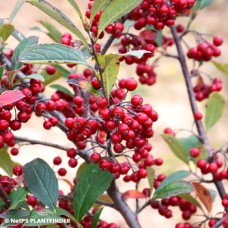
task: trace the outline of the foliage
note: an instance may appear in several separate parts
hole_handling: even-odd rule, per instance
[[[9,16],[9,21],[0,18],[0,77],[1,81],[0,108],[0,166],[2,170],[0,178],[0,224],[5,227],[14,226],[53,227],[57,224],[72,227],[119,227],[118,224],[103,221],[103,209],[108,206],[119,212],[129,227],[141,228],[138,216],[147,207],[157,210],[160,215],[168,219],[173,217],[172,207],[177,207],[181,213],[183,222],[176,222],[176,228],[193,227],[197,228],[207,226],[212,227],[227,226],[228,194],[222,181],[228,179],[227,164],[227,144],[221,145],[219,149],[213,149],[207,134],[216,124],[222,116],[225,106],[225,98],[219,93],[222,89],[222,80],[217,77],[212,78],[208,73],[202,72],[201,66],[210,61],[222,73],[227,74],[227,64],[218,62],[213,59],[221,55],[220,47],[224,38],[215,35],[212,39],[199,31],[194,31],[190,28],[200,11],[212,3],[212,0],[172,0],[168,1],[152,0],[99,0],[89,1],[87,12],[82,12],[76,0],[68,0],[69,5],[79,18],[79,24],[56,7],[45,0],[19,0]],[[163,166],[163,158],[153,156],[151,140],[153,136],[158,115],[152,104],[146,104],[143,99],[144,93],[140,96],[139,83],[144,88],[155,84],[157,75],[155,69],[162,56],[179,60],[190,101],[194,124],[192,129],[184,129],[191,133],[183,137],[180,130],[165,129],[161,137],[174,155],[170,163],[175,165],[175,159],[182,160],[184,167],[180,170],[175,169],[167,176],[157,166]],[[45,34],[52,39],[52,43],[42,43],[37,36],[25,37],[13,23],[22,6],[26,8],[27,4],[31,4],[69,31],[64,33],[50,21],[38,21],[39,25],[45,28]],[[64,146],[62,142],[51,143],[48,137],[44,141],[20,136],[21,128],[30,121],[32,115],[36,118],[42,117],[44,130],[50,130],[48,134],[52,137],[51,129],[55,127],[60,129],[65,137],[70,141],[71,147]],[[42,159],[37,152],[37,159],[20,164],[10,157],[15,156],[29,144],[39,144],[64,151],[58,156],[54,156],[52,162]],[[119,73],[125,62],[127,69],[135,69],[135,74],[131,79]],[[193,33],[197,43],[196,48],[187,43],[184,38]],[[189,15],[187,25],[176,25],[176,18]],[[12,36],[18,40],[15,50],[11,50],[7,40]],[[197,103],[207,99],[204,116],[199,110]],[[70,186],[65,192],[59,189],[61,180]],[[74,169],[75,176],[73,181],[67,177],[68,169]],[[222,207],[218,209],[213,206],[219,195]],[[191,224],[191,217],[196,214],[198,209],[197,224]],[[175,54],[170,52],[169,46],[175,46],[177,50]],[[194,69],[190,69],[186,60],[194,62]],[[44,91],[48,87],[55,91],[50,95]],[[135,210],[128,206],[129,201],[135,202]],[[208,183],[213,184],[215,189],[208,189]],[[186,54],[182,46],[187,44],[188,48]],[[126,185],[122,189],[121,180]],[[168,34],[164,28],[171,30]]]

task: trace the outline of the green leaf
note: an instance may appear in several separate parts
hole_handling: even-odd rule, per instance
[[[12,191],[9,196],[10,198],[10,205],[9,209],[17,209],[21,207],[25,201],[26,200],[26,196],[28,192],[25,187],[21,187],[16,190]]]
[[[4,20],[5,19],[0,19],[0,26],[3,24]]]
[[[40,74],[32,74],[27,76],[26,76],[22,79],[34,79],[39,80],[43,82],[44,81],[44,77]]]
[[[177,182],[181,180],[186,178],[187,177],[191,174],[189,171],[183,170],[179,170],[181,171],[178,171],[174,173],[173,173],[164,179],[161,183],[156,190],[156,192],[159,191],[168,185],[169,185],[174,182]]]
[[[162,39],[163,35],[162,37],[162,31],[160,30],[156,30],[157,35],[156,36],[156,40],[155,40],[158,46],[161,47],[162,45]]]
[[[206,106],[205,123],[207,131],[208,130],[212,127],[213,127],[215,123],[219,120],[222,115],[224,108],[225,102],[223,96],[217,93],[212,93],[209,97],[208,102]]]
[[[113,87],[116,82],[116,80],[119,70],[119,56],[115,54],[107,54],[105,55],[99,55],[97,56],[100,67],[103,69],[102,78],[103,78],[104,88],[107,96],[108,98]]]
[[[71,219],[73,222],[78,223],[74,216],[67,211],[61,208],[56,208],[56,214],[60,216],[65,216]]]
[[[102,212],[103,208],[99,208],[95,213],[93,216],[92,223],[92,228],[97,228],[97,225],[99,221],[100,216]]]
[[[164,198],[172,196],[174,196],[178,195],[182,193],[189,193],[193,191],[195,191],[194,190],[193,186],[189,183],[184,181],[180,181],[176,182],[173,182],[168,185],[167,185],[162,188],[158,189],[157,188],[153,197],[153,199]]]
[[[95,15],[107,5],[110,1],[111,0],[95,0],[93,3],[93,5],[91,9],[90,21],[92,22],[93,19]]]
[[[212,0],[201,0],[200,3],[200,8],[202,9],[206,7],[212,3],[214,1]]]
[[[201,143],[196,135],[191,135],[185,138],[181,138],[179,139],[182,144],[183,144],[186,149],[186,151],[188,151],[189,152],[191,148],[194,148],[199,146],[200,144],[201,146]]]
[[[43,209],[38,211],[34,209],[31,212],[29,217],[25,223],[23,224],[26,226],[38,226],[52,224],[56,224],[56,221],[66,221],[67,223],[67,219],[61,217],[61,213],[54,211],[53,211],[49,209],[45,208]]]
[[[78,180],[79,179],[81,175],[84,171],[88,165],[88,163],[84,162],[83,163],[82,162],[77,170],[76,176],[76,180]]]
[[[0,36],[2,39],[4,43],[12,33],[14,29],[14,26],[10,24],[2,24],[0,27]]]
[[[0,150],[0,167],[10,176],[14,175],[13,174],[12,169],[13,171],[13,167],[19,165],[19,163],[17,163],[11,160],[11,158],[8,152],[6,147],[5,147],[1,149]]]
[[[162,137],[169,146],[172,151],[176,156],[177,157],[182,161],[188,165],[188,154],[186,153],[186,149],[184,145],[180,142],[180,140],[173,136],[169,134],[163,134],[161,135]]]
[[[0,197],[0,210],[2,210],[5,205],[5,203]]]
[[[45,27],[47,30],[48,31],[47,34],[52,40],[58,43],[61,41],[62,34],[61,33],[55,26],[48,22],[44,21],[40,21],[41,25]]]
[[[13,9],[10,15],[9,22],[9,23],[13,23],[12,22],[16,15],[19,11],[25,2],[25,0],[18,0],[17,4],[16,5]]]
[[[196,0],[194,5],[191,11],[191,13],[192,17],[195,13],[195,12],[200,10],[211,4],[213,0]]]
[[[70,73],[70,71],[63,67],[63,66],[55,64],[52,65],[56,68],[56,69],[62,73],[64,74],[62,75],[64,78],[68,78],[68,77]]]
[[[24,173],[24,178],[26,185],[26,186],[33,195],[41,201],[44,205],[48,206],[51,210],[55,210],[58,198],[58,182],[54,172],[50,166],[43,160],[39,158],[33,160],[25,165],[23,169]]]
[[[211,61],[211,63],[213,63],[216,68],[225,74],[228,75],[228,64],[218,62],[214,61]]]
[[[5,64],[1,66],[0,67],[0,80],[1,80],[6,66],[6,64]]]
[[[41,76],[42,75],[44,79],[44,83],[42,83],[46,86],[62,77],[63,77],[63,72],[62,72],[59,70],[56,71],[55,74],[51,75],[47,74],[46,70],[44,70],[41,72]]]
[[[202,211],[202,206],[201,205],[198,201],[197,199],[193,198],[190,194],[184,193],[180,194],[178,196],[184,199],[193,204],[197,207],[201,209]]]
[[[85,169],[80,176],[80,177],[77,182],[77,184],[74,191],[73,203],[75,216],[78,222],[79,221],[80,221],[83,216],[87,213],[92,206],[96,200],[107,188],[110,184],[113,178],[112,174],[109,172],[101,170],[97,164],[92,164],[91,162]]]
[[[51,88],[58,90],[62,92],[71,96],[73,96],[73,93],[67,88],[61,85],[55,84],[50,85]]]
[[[68,0],[68,1],[77,13],[79,16],[83,25],[84,25],[83,17],[81,12],[76,2],[74,1],[76,0]]]
[[[150,190],[151,194],[152,194],[154,187],[154,169],[153,171],[152,167],[147,167],[146,169],[148,174],[147,177],[150,188]]]
[[[87,44],[86,39],[84,36],[81,32],[71,20],[58,9],[47,2],[43,0],[27,0],[27,2],[35,6],[42,11],[51,17],[51,18],[55,20],[68,29],[73,33],[80,39],[87,49],[89,49],[88,42]]]
[[[100,34],[107,26],[123,16],[129,13],[130,12],[143,1],[141,0],[117,0],[113,1],[110,1],[109,3],[103,11],[99,21],[98,30],[98,37]]]
[[[30,46],[38,43],[38,37],[34,36],[32,36],[27,38],[26,38],[18,44],[16,48],[15,49],[12,59],[12,70],[15,70],[22,67],[23,64],[19,62],[17,62],[18,60],[18,58],[22,51],[26,49],[26,48]]]
[[[9,219],[11,218],[18,219],[27,217],[29,215],[30,211],[18,209],[13,209],[15,210],[8,210],[3,213],[0,214],[1,219],[2,218]]]
[[[60,44],[36,44],[38,45],[33,45],[27,48],[21,53],[19,57],[19,61],[24,63],[43,64],[81,64],[93,69],[93,67],[87,63],[82,53],[78,50],[72,47]]]

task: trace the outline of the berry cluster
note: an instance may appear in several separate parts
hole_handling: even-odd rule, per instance
[[[21,100],[17,101],[16,103],[7,105],[2,107],[0,107],[0,148],[3,148],[6,143],[8,147],[13,147],[15,144],[14,136],[12,132],[12,131],[16,131],[20,129],[22,123],[26,123],[31,117],[33,111],[32,107],[35,102],[36,102],[38,93],[42,92],[44,91],[44,87],[39,80],[31,79],[30,82],[30,86],[21,88],[21,92],[26,96]],[[14,117],[11,111],[11,110],[15,109],[15,115]]]
[[[215,161],[209,163],[205,160],[203,159],[199,159],[197,163],[197,167],[201,170],[201,173],[205,175],[206,174],[211,173],[213,174],[215,179],[219,181],[228,179],[228,169],[226,167],[226,163],[225,165],[221,159],[220,159],[218,155],[216,155],[216,157]]]
[[[153,209],[157,209],[160,215],[166,217],[166,218],[170,218],[172,217],[172,213],[171,209],[169,209],[170,206],[174,207],[175,206],[179,207],[179,208],[182,213],[182,218],[185,220],[189,220],[194,213],[196,213],[197,209],[195,205],[191,203],[184,199],[177,196],[172,196],[168,198],[163,198],[160,202],[158,201],[153,201],[151,202],[151,206]]]
[[[213,58],[211,57],[217,57],[221,55],[221,50],[217,47],[223,44],[223,39],[217,36],[213,38],[213,43],[208,42],[210,41],[206,41],[200,42],[197,46],[197,47],[190,48],[188,52],[187,53],[188,58],[193,59],[197,61],[209,61]]]
[[[119,22],[117,22],[112,24],[111,24],[106,27],[105,30],[108,34],[112,34],[115,38],[119,38],[121,36],[124,29],[124,27],[123,23]],[[90,32],[94,35],[92,36],[97,37],[98,33],[98,27],[100,16],[101,18],[102,11],[100,10],[94,17],[90,23],[91,23]],[[90,0],[88,4],[88,7],[85,14],[88,19],[90,19],[91,13],[91,9],[93,5],[94,1],[92,0]],[[104,32],[103,30],[99,36],[99,39],[102,39],[104,36]]]
[[[190,9],[191,9],[194,4],[195,0],[170,0],[170,3],[166,3],[168,2],[164,0],[143,0],[141,4],[132,11],[129,17],[129,19],[130,19],[135,21],[134,26],[135,30],[139,30],[143,28],[148,25],[153,25],[155,29],[160,30],[164,28],[166,26],[170,26],[174,25],[176,17],[177,17],[179,13],[184,13]]]
[[[195,94],[195,97],[197,101],[201,101],[209,97],[209,95],[213,92],[218,92],[222,90],[222,82],[220,78],[217,77],[212,80],[212,84],[210,85],[205,84],[203,80],[202,79],[197,81],[197,83],[194,87],[193,89]]]

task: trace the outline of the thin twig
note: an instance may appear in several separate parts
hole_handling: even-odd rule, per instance
[[[177,50],[179,58],[180,66],[181,64],[182,71],[185,81],[186,86],[193,115],[194,117],[194,113],[198,112],[198,109],[193,89],[191,78],[186,61],[186,60],[180,38],[178,35],[177,31],[175,26],[171,26],[171,30]],[[208,156],[209,160],[213,159],[214,158],[214,154],[209,142],[207,135],[202,122],[201,120],[195,120],[196,126],[199,136],[200,142],[204,145],[208,152]],[[216,187],[221,199],[223,199],[226,193],[224,186],[221,181],[217,181],[213,174],[213,181]],[[224,209],[228,212],[228,206]]]
[[[34,139],[24,137],[18,136],[15,135],[14,137],[16,141],[17,140],[25,142],[29,142],[31,144],[37,144],[46,146],[50,147],[55,148],[66,151],[66,150],[70,148],[57,144],[44,141],[42,141]]]

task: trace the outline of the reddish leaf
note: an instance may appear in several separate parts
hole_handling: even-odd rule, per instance
[[[151,42],[149,43],[154,42],[155,42],[157,35],[157,33],[156,32],[149,29],[148,30],[144,30],[141,32],[140,32],[139,36],[143,38],[146,42]]]
[[[141,192],[137,190],[129,190],[125,192],[122,194],[122,196],[124,199],[135,198],[133,199],[145,198],[143,199],[147,198],[146,195],[145,195]]]
[[[208,211],[209,212],[211,212],[212,208],[212,197],[210,193],[207,188],[206,188],[202,185],[199,183],[192,183],[195,189],[196,193],[196,194],[205,207]]]
[[[0,96],[0,106],[4,106],[10,104],[11,104],[19,100],[20,100],[26,96],[19,90],[10,90],[3,92]]]

